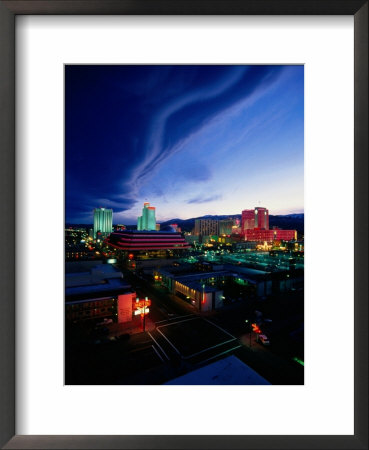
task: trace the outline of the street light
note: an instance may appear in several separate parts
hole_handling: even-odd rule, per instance
[[[252,330],[251,332],[252,328],[250,323],[249,328],[249,333],[250,341],[249,345],[251,349],[252,343],[252,338],[251,340],[252,334],[251,335]],[[248,323],[249,323],[249,320],[246,319],[245,322]]]
[[[202,301],[201,299],[200,306],[200,310],[202,309],[201,306],[202,303],[205,303],[205,291],[204,293],[205,289],[205,284],[202,285],[203,290]]]

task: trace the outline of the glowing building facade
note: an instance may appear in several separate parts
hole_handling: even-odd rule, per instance
[[[289,241],[297,239],[297,230],[283,230],[276,228],[269,230],[257,228],[253,229],[249,229],[245,231],[245,238],[247,241],[260,242],[271,242],[276,240],[280,240]]]
[[[194,234],[199,236],[203,236],[218,235],[219,233],[219,222],[218,220],[210,219],[196,219],[195,221],[195,225]]]
[[[267,209],[263,207],[256,207],[255,210],[255,228],[269,230],[269,214],[268,209]]]
[[[241,222],[241,228],[243,234],[247,229],[251,229],[255,228],[255,211],[251,209],[247,209],[242,211]]]
[[[255,207],[254,210],[250,209],[242,211],[242,219],[241,224],[242,234],[246,241],[257,242],[271,242],[277,240],[289,241],[297,239],[297,230],[282,230],[276,227],[271,230],[269,228],[269,212],[267,208],[261,207]]]
[[[175,232],[153,231],[119,231],[111,234],[107,240],[106,243],[113,248],[120,250],[133,252],[157,250],[181,250],[189,248],[189,245],[181,234]]]
[[[145,201],[144,206],[142,212],[142,216],[138,216],[137,226],[137,230],[154,231],[156,230],[156,226],[155,207],[149,205],[151,204]]]
[[[242,234],[246,234],[246,230],[252,230],[255,228],[266,230],[269,230],[269,212],[267,208],[261,207],[255,207],[252,211],[252,209],[243,210],[241,218],[241,226]]]
[[[93,229],[94,239],[96,239],[98,231],[99,233],[100,231],[103,238],[107,236],[111,233],[113,228],[112,223],[113,210],[104,208],[94,208],[94,227]]]
[[[234,220],[232,219],[225,219],[219,221],[219,234],[222,235],[231,235],[233,230],[232,230],[235,225]]]

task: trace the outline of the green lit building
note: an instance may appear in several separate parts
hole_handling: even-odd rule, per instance
[[[97,236],[97,234],[100,230],[102,237],[107,237],[112,231],[113,226],[112,225],[112,220],[113,210],[104,208],[95,208],[94,211],[94,240]]]
[[[142,216],[138,216],[137,226],[137,230],[154,231],[156,231],[156,224],[155,207],[149,205],[151,204],[145,201],[144,206],[142,212]]]

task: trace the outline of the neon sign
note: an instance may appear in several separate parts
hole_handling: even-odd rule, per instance
[[[136,298],[136,301],[133,306],[134,306],[134,315],[141,315],[141,317],[149,313],[149,308],[148,308],[151,304],[151,300],[146,297],[143,299]]]
[[[252,329],[255,333],[260,334],[262,333],[260,329],[256,323],[252,323],[252,325],[251,323]]]

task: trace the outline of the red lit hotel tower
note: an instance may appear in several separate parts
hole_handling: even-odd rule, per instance
[[[254,229],[255,227],[255,214],[254,210],[244,210],[242,211],[241,224],[241,231],[244,235],[245,234],[245,230],[250,229]]]
[[[262,207],[256,207],[255,210],[255,228],[269,230],[269,213],[267,209]]]

